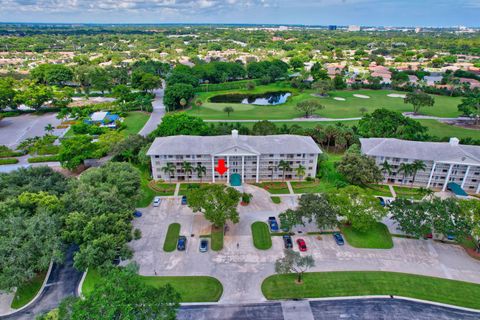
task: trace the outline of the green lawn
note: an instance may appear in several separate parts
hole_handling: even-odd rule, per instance
[[[214,251],[219,251],[223,249],[224,236],[223,227],[218,229],[213,227],[212,226],[211,237],[211,249]]]
[[[163,250],[167,252],[172,252],[176,250],[178,238],[180,233],[181,225],[178,223],[173,223],[169,225],[165,239],[164,245],[163,246]]]
[[[404,186],[395,186],[393,187],[397,195],[397,197],[402,197],[415,200],[421,200],[425,196],[425,192],[422,192],[422,190],[418,188],[412,188]]]
[[[181,183],[179,191],[179,195],[186,195],[189,191],[200,187],[201,184],[199,183]]]
[[[329,272],[305,273],[303,285],[295,284],[296,275],[292,274],[286,275],[273,275],[264,280],[262,284],[262,291],[266,298],[271,300],[280,299],[293,299],[372,295],[396,295],[466,307],[480,309],[480,285],[466,282],[403,273],[368,271],[356,271],[352,272]]]
[[[176,188],[176,184],[160,182],[153,183],[149,187],[154,190],[155,194],[161,196],[173,196]]]
[[[168,284],[172,285],[175,290],[180,293],[183,302],[217,302],[220,298],[223,292],[223,286],[216,278],[205,276],[178,276],[174,277],[156,276],[139,276],[142,281],[149,285],[160,287]],[[101,277],[99,273],[95,270],[89,270],[82,288],[82,293],[87,296],[93,289],[95,284]]]
[[[13,300],[11,304],[11,308],[15,309],[19,309],[31,301],[36,295],[39,291],[44,281],[46,275],[46,271],[38,274],[29,282],[19,286],[16,292]]]
[[[253,239],[253,241],[255,248],[262,250],[267,250],[271,248],[272,246],[272,242],[269,227],[265,222],[256,221],[258,222],[254,222],[251,226],[251,230]]]
[[[277,196],[272,196],[271,198],[272,202],[276,204],[280,204],[281,202],[281,198]]]
[[[367,232],[359,232],[353,229],[349,226],[341,226],[340,228],[347,242],[352,246],[358,248],[388,249],[392,248],[393,244],[392,237],[386,225],[379,222]]]
[[[289,194],[288,186],[287,186],[286,182],[261,182],[263,183],[253,184],[256,186],[264,189],[268,191],[269,193],[274,194]]]
[[[306,90],[302,92],[292,88],[287,82],[280,82],[263,86],[257,86],[253,91],[245,90],[232,90],[202,93],[196,94],[203,102],[202,107],[194,107],[188,112],[206,119],[289,119],[301,117],[304,115],[295,109],[296,104],[301,101],[308,99],[317,99],[326,107],[314,113],[318,116],[330,118],[341,118],[362,117],[361,108],[365,108],[369,113],[376,109],[383,108],[399,112],[407,112],[412,111],[412,106],[404,103],[402,98],[394,98],[388,97],[388,94],[395,93],[405,94],[406,93],[389,90],[362,90],[350,91],[350,90],[330,92],[329,97],[323,98],[313,97],[314,90]],[[285,104],[274,106],[258,106],[233,103],[213,103],[209,102],[210,98],[217,95],[239,93],[263,93],[272,91],[287,91],[292,92],[292,95]],[[461,102],[461,98],[444,96],[434,96],[435,100],[435,105],[430,108],[422,108],[421,113],[427,115],[443,117],[455,117],[461,114],[457,110],[457,105]],[[234,108],[234,112],[229,116],[222,110],[226,106],[230,106]],[[371,97],[368,99],[364,99],[353,96],[355,95],[365,95]],[[338,101],[333,98],[337,98],[347,99],[344,101]]]
[[[126,135],[135,134],[136,134],[140,131],[148,120],[151,114],[147,113],[138,111],[133,111],[135,112],[129,112],[125,118],[124,123],[127,127],[121,132]]]

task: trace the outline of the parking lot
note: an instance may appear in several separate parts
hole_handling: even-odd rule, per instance
[[[42,136],[46,133],[44,127],[50,124],[56,128],[62,121],[56,118],[56,113],[48,113],[43,115],[37,115],[29,114],[13,117],[7,117],[0,120],[0,145],[5,145],[11,148],[15,147],[23,140],[37,136]],[[61,131],[57,130],[52,134],[59,135]]]
[[[134,259],[139,265],[141,275],[205,275],[212,276],[220,280],[225,288],[220,302],[229,303],[243,303],[265,301],[260,288],[263,280],[274,273],[274,261],[283,255],[283,242],[281,237],[272,237],[273,247],[264,251],[256,249],[253,245],[250,226],[254,221],[267,221],[269,216],[276,216],[286,209],[295,207],[297,203],[295,196],[283,198],[282,204],[272,204],[268,192],[250,185],[246,191],[254,195],[251,204],[245,207],[239,206],[240,222],[231,226],[225,236],[223,251],[215,252],[210,250],[206,253],[199,253],[199,236],[210,234],[210,223],[200,214],[193,214],[189,207],[180,205],[180,198],[165,199],[158,208],[151,207],[142,209],[144,215],[133,223],[142,230],[142,239],[132,242],[132,246],[135,251]],[[314,255],[316,266],[310,271],[334,271],[367,270],[405,272],[480,283],[480,263],[469,257],[461,247],[431,241],[394,238],[394,248],[386,250],[374,249],[357,249],[346,244],[340,248],[330,235],[324,235],[320,241],[314,236],[302,234],[293,237],[295,250],[299,250],[294,241],[300,237],[305,239],[308,249],[307,254]],[[163,252],[163,245],[168,225],[175,222],[182,224],[180,234],[188,237],[186,251]]]

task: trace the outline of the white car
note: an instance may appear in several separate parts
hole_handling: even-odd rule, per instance
[[[159,207],[159,206],[161,202],[161,198],[158,196],[156,196],[153,201],[153,207]]]

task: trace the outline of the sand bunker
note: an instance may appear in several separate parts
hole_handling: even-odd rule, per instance
[[[353,96],[359,98],[364,99],[368,99],[371,97],[369,96],[357,94],[354,94]]]
[[[393,98],[406,98],[406,95],[404,94],[389,94],[386,96]]]
[[[346,99],[344,98],[339,97],[335,97],[332,99],[339,101],[346,101]]]

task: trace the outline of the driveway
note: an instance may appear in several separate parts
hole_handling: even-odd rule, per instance
[[[162,86],[163,88],[156,89],[154,92],[155,93],[155,97],[152,103],[153,107],[153,110],[148,121],[140,131],[139,134],[143,136],[147,136],[150,133],[157,128],[158,124],[160,124],[165,113],[165,107],[163,103],[164,89],[166,84],[163,80]]]
[[[274,273],[274,261],[282,256],[283,244],[281,237],[272,237],[273,247],[265,251],[255,249],[252,242],[250,227],[254,221],[266,221],[269,216],[278,214],[288,208],[296,207],[296,197],[285,197],[280,205],[273,204],[268,193],[262,189],[247,185],[245,191],[253,194],[252,203],[246,207],[239,207],[240,223],[231,226],[225,237],[223,250],[219,252],[198,253],[199,235],[209,233],[210,224],[199,214],[193,214],[187,206],[181,206],[179,199],[164,200],[160,207],[143,209],[143,217],[134,221],[135,227],[142,230],[142,239],[132,242],[131,245],[135,252],[134,259],[140,265],[140,273],[144,275],[189,275],[207,275],[215,277],[223,283],[224,291],[220,303],[249,303],[265,301],[261,289],[261,284],[264,279]],[[472,259],[458,246],[434,242],[430,240],[416,240],[401,238],[394,238],[394,248],[387,250],[353,248],[347,244],[341,247],[337,246],[331,236],[324,236],[322,240],[304,234],[300,235],[306,242],[310,253],[314,256],[317,266],[310,271],[338,271],[363,270],[405,272],[480,283],[480,262]],[[188,236],[188,243],[186,252],[163,253],[163,244],[168,225],[176,221],[182,225],[181,234]]]
[[[39,115],[27,114],[14,117],[7,117],[0,120],[0,145],[5,145],[11,148],[14,148],[23,140],[37,136],[42,136],[46,133],[44,129],[49,123],[56,128],[62,121],[56,118],[56,113],[48,113],[43,115]],[[61,135],[59,134],[65,130],[56,130],[52,133],[55,135]]]

